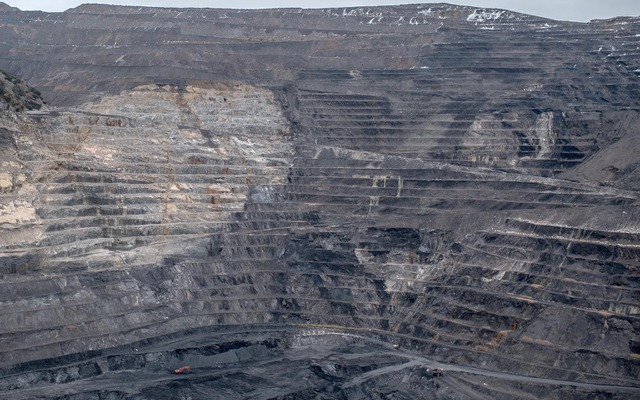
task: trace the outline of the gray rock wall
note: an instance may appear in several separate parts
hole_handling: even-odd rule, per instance
[[[197,398],[314,398],[323,394],[337,398],[418,398],[426,393],[435,398],[635,398],[640,370],[638,271],[640,265],[636,128],[638,117],[638,19],[619,19],[578,25],[496,10],[438,5],[320,10],[184,10],[86,5],[58,14],[1,9],[0,68],[12,70],[40,89],[48,105],[38,112],[1,111],[0,126],[0,387],[14,398],[102,399]],[[168,372],[188,362],[198,369],[192,380]],[[438,366],[448,371],[441,380],[429,372]]]

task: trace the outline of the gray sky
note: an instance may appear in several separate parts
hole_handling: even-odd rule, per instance
[[[319,8],[332,7],[365,6],[414,3],[425,3],[429,1],[363,0],[213,0],[109,0],[105,1],[95,0],[78,1],[74,0],[0,0],[10,5],[26,10],[62,11],[84,3],[97,3],[131,5],[141,5],[163,7],[198,7],[221,8],[265,8],[288,7]],[[588,21],[595,18],[609,18],[623,15],[640,16],[640,0],[465,0],[461,1],[453,0],[436,0],[435,2],[444,2],[481,7],[502,8],[555,19],[579,21]]]

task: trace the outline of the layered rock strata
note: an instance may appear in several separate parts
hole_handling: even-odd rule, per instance
[[[41,110],[18,113],[3,108],[0,129],[0,388],[14,399],[286,398],[543,398],[635,398],[640,392],[640,304],[639,300],[640,228],[637,142],[640,22],[633,18],[576,24],[505,12],[439,4],[317,10],[284,9],[260,11],[172,9],[86,5],[61,13],[24,12],[0,6],[0,68],[13,71],[39,89],[49,104]],[[197,368],[192,379],[168,373],[186,362]],[[445,368],[443,377],[432,376],[433,368]]]

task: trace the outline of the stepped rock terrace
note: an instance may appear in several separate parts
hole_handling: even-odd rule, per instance
[[[495,399],[630,399],[640,397],[640,138],[640,18],[621,18],[584,24],[548,20],[506,11],[437,4],[307,10],[298,9],[242,10],[145,8],[85,5],[60,13],[22,11],[0,4],[0,67],[26,80],[48,103],[38,110],[0,109],[0,390],[14,399],[368,399],[372,398]],[[177,375],[171,372],[183,365],[193,366],[193,375]]]

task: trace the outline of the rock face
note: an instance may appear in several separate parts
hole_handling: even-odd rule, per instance
[[[18,75],[42,92],[49,105],[37,111],[16,112],[26,107],[0,106],[0,389],[13,399],[424,398],[444,399],[637,398],[640,394],[640,185],[639,130],[640,19],[628,18],[579,24],[554,21],[498,10],[486,10],[442,4],[314,10],[282,9],[259,11],[142,8],[86,5],[61,13],[25,12],[0,4],[0,67]],[[27,105],[38,92],[23,89],[15,99]],[[195,373],[177,376],[170,371],[188,363]]]
[[[14,75],[0,70],[0,98],[2,102],[3,108],[12,109],[16,111],[40,109],[42,105],[42,100],[40,92],[36,89],[28,86],[25,82]]]

